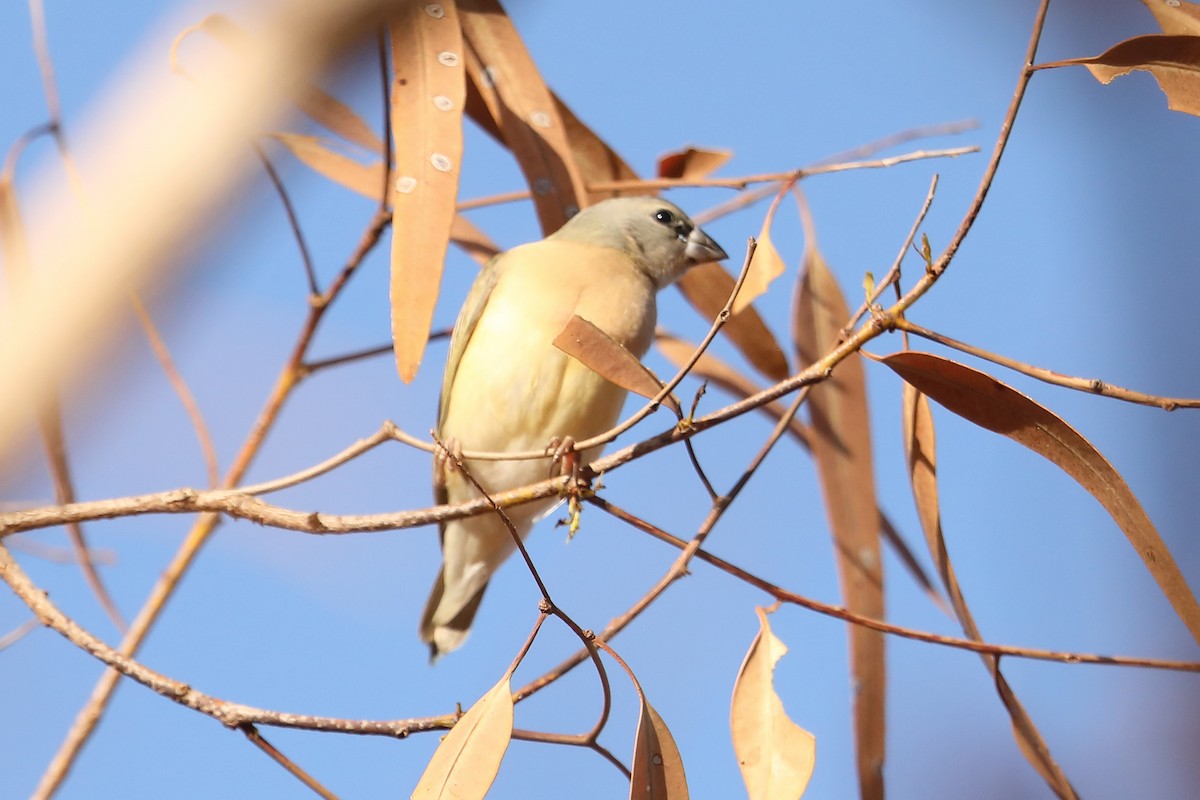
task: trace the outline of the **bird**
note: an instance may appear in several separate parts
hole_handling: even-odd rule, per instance
[[[546,238],[499,253],[482,268],[465,301],[451,335],[438,412],[437,435],[449,450],[513,452],[553,449],[555,443],[586,440],[611,428],[617,420],[627,392],[556,348],[552,342],[574,314],[585,318],[640,359],[647,351],[656,328],[657,294],[694,265],[728,258],[724,250],[675,205],[653,196],[610,198],[581,210]],[[461,646],[468,635],[490,577],[516,548],[509,529],[495,512],[443,522],[439,527],[443,562],[420,620],[420,639],[429,645],[431,662]],[[500,461],[464,460],[468,473],[489,495],[543,480],[549,475],[546,459]],[[448,458],[434,459],[434,493],[437,504],[455,504],[480,497],[479,491]],[[557,502],[552,498],[507,508],[506,514],[524,539],[538,518]],[[602,445],[576,454],[585,465],[599,456]]]

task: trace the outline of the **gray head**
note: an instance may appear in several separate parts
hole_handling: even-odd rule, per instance
[[[690,267],[698,264],[727,258],[725,251],[707,235],[677,206],[660,198],[639,196],[606,200],[584,209],[550,237],[616,248],[626,253],[645,274],[661,289],[676,280]]]

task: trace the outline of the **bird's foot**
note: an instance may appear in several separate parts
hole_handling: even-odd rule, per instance
[[[435,474],[439,475],[456,471],[462,460],[462,452],[461,443],[454,437],[449,437],[439,442],[440,446],[435,451]]]
[[[579,462],[578,453],[575,448],[575,441],[573,437],[561,437],[555,436],[549,442],[545,451],[547,455],[551,457],[550,476],[568,474],[572,475],[576,474],[579,468]]]

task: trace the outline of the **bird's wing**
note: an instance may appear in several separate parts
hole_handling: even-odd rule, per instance
[[[482,314],[498,278],[502,253],[489,260],[482,268],[471,288],[458,317],[452,332],[439,401],[438,426],[439,433],[444,422],[450,394],[462,356]]]

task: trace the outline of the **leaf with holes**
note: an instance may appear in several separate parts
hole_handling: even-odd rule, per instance
[[[455,206],[462,155],[462,118],[465,94],[462,33],[454,1],[445,0],[438,4],[406,3],[399,6],[389,25],[392,61],[391,113],[395,153],[392,230],[390,297],[393,342],[398,373],[405,382],[412,382],[422,360],[439,291],[443,265],[456,213]]]
[[[460,0],[463,33],[467,47],[467,68],[477,100],[477,107],[491,115],[497,130],[519,164],[531,189],[543,233],[547,235],[558,229],[583,202],[584,188],[557,105],[515,28],[497,0]]]
[[[689,795],[682,761],[674,739],[662,718],[641,693],[640,685],[638,690],[641,701],[640,717],[635,737],[635,746],[632,764],[630,800],[687,800]]]

